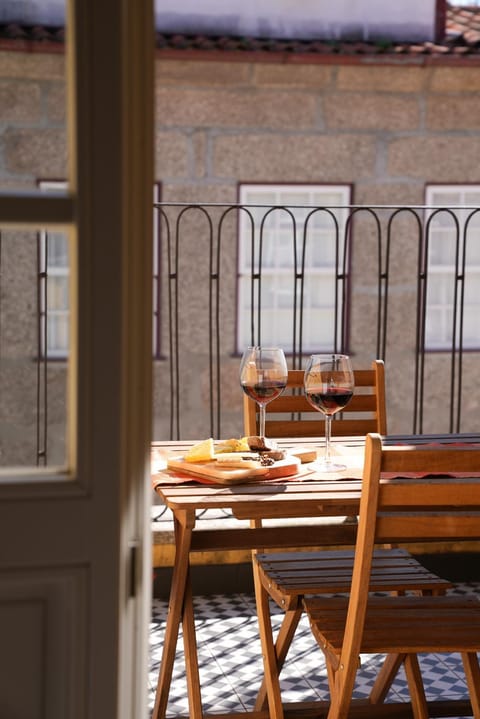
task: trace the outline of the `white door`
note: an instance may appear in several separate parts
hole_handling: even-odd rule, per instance
[[[148,614],[150,609],[150,534],[147,520],[150,495],[148,479],[151,402],[151,278],[153,155],[153,0],[120,3],[116,0],[72,0],[68,16],[68,120],[69,193],[60,196],[0,194],[0,228],[60,228],[69,232],[73,262],[71,298],[72,313],[68,413],[68,454],[66,466],[56,470],[2,471],[0,478],[0,715],[3,719],[131,719],[146,716]]]

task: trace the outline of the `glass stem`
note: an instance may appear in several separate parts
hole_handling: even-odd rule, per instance
[[[266,408],[265,404],[259,404],[259,435],[261,438],[265,438],[265,424]]]
[[[331,430],[331,422],[332,418],[331,415],[326,415],[325,418],[325,456],[324,460],[326,464],[330,464],[331,462],[330,450]]]

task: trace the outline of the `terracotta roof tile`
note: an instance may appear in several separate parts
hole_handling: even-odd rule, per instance
[[[436,56],[451,56],[455,57],[480,53],[480,7],[457,7],[446,5],[445,30],[443,40],[438,42],[412,43],[340,41],[326,40],[290,40],[266,38],[244,37],[170,35],[156,32],[156,46],[160,49],[193,49],[238,52],[254,52],[331,55],[360,56],[364,55],[377,56],[387,55]]]
[[[446,26],[446,38],[458,38],[463,39],[468,45],[472,42],[478,42],[480,34],[480,8],[476,7],[461,7],[453,8],[451,7],[447,9]]]
[[[63,27],[51,27],[35,25],[31,26],[22,25],[15,23],[0,24],[0,39],[27,41],[37,43],[49,42],[50,43],[64,43],[65,39],[65,32]]]
[[[360,56],[392,57],[405,56],[460,57],[480,54],[480,7],[453,7],[447,5],[445,21],[445,32],[443,40],[436,42],[415,43],[373,42],[313,40],[309,41],[248,37],[195,35],[155,33],[156,48],[161,51],[172,50],[181,50],[229,53],[278,53],[288,55],[336,55],[349,57]],[[30,26],[11,23],[0,25],[0,42],[14,48],[17,43],[19,47],[25,47],[25,43],[31,43],[35,46],[50,45],[62,45],[65,40],[64,28],[40,26]]]

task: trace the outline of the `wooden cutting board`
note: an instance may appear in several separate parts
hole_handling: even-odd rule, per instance
[[[299,470],[301,464],[299,458],[290,456],[282,460],[277,461],[271,467],[249,468],[225,468],[215,461],[211,461],[199,463],[186,462],[182,457],[168,459],[168,469],[183,473],[187,473],[220,484],[238,484],[250,481],[274,479],[295,475]]]

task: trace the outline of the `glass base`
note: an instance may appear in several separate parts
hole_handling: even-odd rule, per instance
[[[318,459],[310,465],[315,471],[322,472],[338,472],[347,469],[347,465],[338,463],[332,460],[330,461],[320,458]]]

